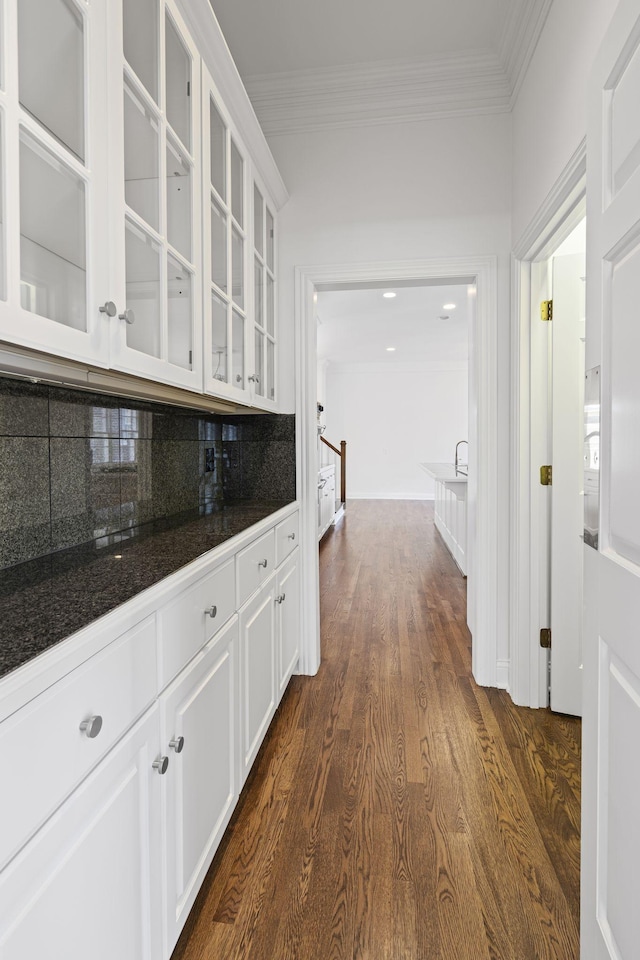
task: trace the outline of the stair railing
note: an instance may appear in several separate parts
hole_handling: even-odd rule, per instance
[[[345,440],[340,441],[340,447],[339,449],[330,442],[324,436],[320,435],[320,440],[336,454],[340,459],[340,501],[342,506],[346,508],[346,448],[347,444]]]

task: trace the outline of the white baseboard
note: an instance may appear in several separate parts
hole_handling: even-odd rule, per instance
[[[377,500],[408,500],[433,501],[435,497],[431,496],[420,495],[413,493],[391,493],[369,492],[354,492],[348,491],[347,500],[354,499]]]
[[[496,684],[499,689],[508,689],[509,671],[510,662],[509,659],[498,659],[496,667]]]

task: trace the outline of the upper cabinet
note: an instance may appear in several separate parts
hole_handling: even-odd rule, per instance
[[[106,89],[106,52],[104,48],[107,0],[5,0],[0,9],[2,48],[0,105],[2,197],[0,289],[0,337],[12,342],[107,366],[108,362],[107,332],[97,307],[109,297],[108,244],[108,208],[105,195],[107,163],[108,133],[105,117]]]
[[[195,0],[186,10],[197,19],[189,29],[175,0],[2,0],[0,14],[0,340],[267,409],[277,409],[276,340],[275,204],[269,197],[241,133],[256,122],[235,89],[231,100],[246,112],[240,124],[235,123],[205,64],[219,57],[222,37],[207,0]],[[224,90],[239,82],[234,70],[223,62]],[[276,170],[265,143],[260,157]]]

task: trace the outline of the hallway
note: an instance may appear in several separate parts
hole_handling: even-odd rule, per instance
[[[578,960],[580,781],[580,721],[513,706],[506,692],[478,688],[471,679],[464,582],[434,528],[432,503],[414,501],[352,501],[342,523],[326,535],[320,549],[323,664],[316,678],[293,677],[172,960],[513,960]]]

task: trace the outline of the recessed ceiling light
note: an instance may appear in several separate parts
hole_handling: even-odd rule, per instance
[[[388,347],[386,348],[387,352],[395,352],[396,350],[396,348],[394,347]]]
[[[396,297],[396,293],[392,291],[388,291],[383,294],[384,299],[385,298],[389,298],[388,299],[394,298]]]
[[[457,307],[455,303],[448,303],[443,305],[443,309],[446,310],[453,310]]]

